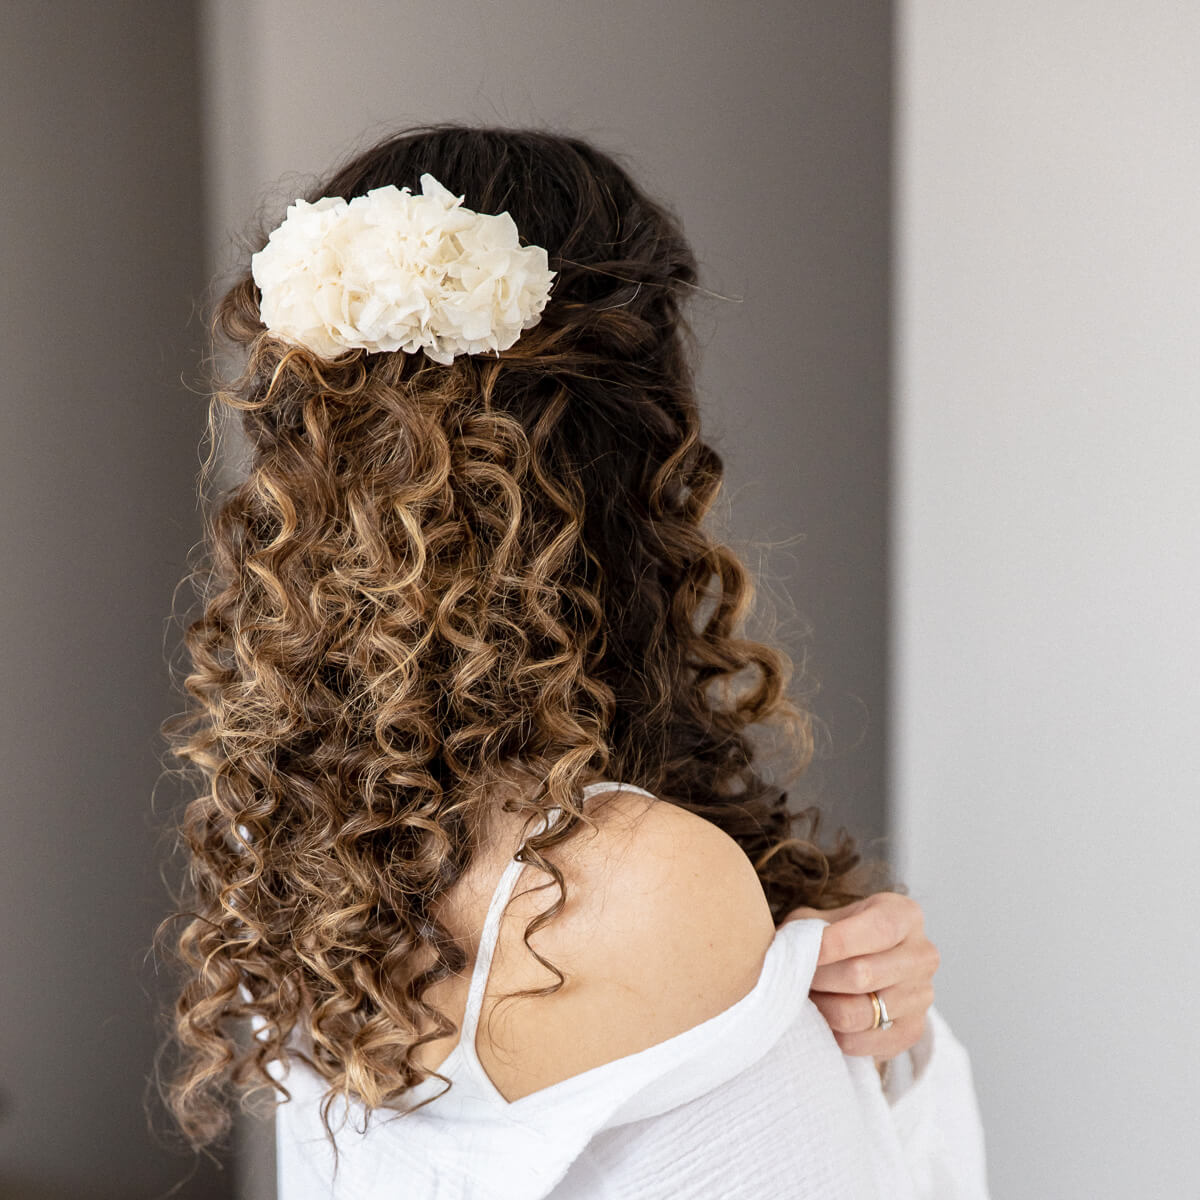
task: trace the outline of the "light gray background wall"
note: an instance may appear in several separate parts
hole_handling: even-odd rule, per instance
[[[943,949],[939,1001],[974,1057],[997,1200],[1195,1196],[1200,1183],[1198,956],[1200,712],[1200,394],[1200,225],[1200,8],[1167,0],[1011,0],[1003,5],[905,0],[899,38],[895,783],[903,865]]]
[[[205,7],[209,137],[210,263],[215,271],[233,261],[233,240],[266,199],[273,216],[346,153],[405,123],[457,119],[512,124],[554,123],[632,156],[638,177],[678,209],[701,260],[706,285],[742,303],[704,302],[695,312],[707,347],[700,378],[710,431],[728,463],[728,518],[734,540],[757,570],[761,558],[748,541],[792,542],[766,556],[764,587],[780,602],[781,639],[822,688],[812,703],[824,724],[822,756],[796,790],[797,803],[817,799],[860,837],[884,834],[887,505],[888,479],[887,349],[890,185],[891,6],[881,0],[835,4],[607,1],[583,6],[555,0],[360,2],[336,6],[316,0],[209,1]],[[247,1194],[262,1195],[270,1164],[247,1157]]]
[[[180,384],[198,331],[187,324],[203,281],[196,13],[192,3],[6,3],[0,5],[0,129],[5,185],[0,221],[3,273],[0,303],[0,809],[0,1195],[9,1200],[150,1200],[186,1178],[194,1163],[156,1146],[142,1104],[155,1044],[153,964],[144,959],[154,927],[166,909],[150,800],[160,768],[157,723],[173,709],[161,643],[174,585],[198,529],[192,497],[202,405]],[[218,1200],[229,1193],[228,1177],[203,1170],[174,1196]],[[157,793],[161,809],[172,799],[166,786]]]

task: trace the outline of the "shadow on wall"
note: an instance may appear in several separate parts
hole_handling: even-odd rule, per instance
[[[0,342],[0,606],[0,813],[0,1091],[0,1197],[11,1200],[224,1200],[232,1194],[231,1174],[166,1144],[166,1114],[147,1117],[148,1084],[159,1039],[153,1015],[169,1003],[169,988],[149,954],[155,928],[171,902],[160,873],[161,825],[169,809],[158,726],[178,702],[169,683],[164,636],[176,583],[200,528],[194,495],[204,404],[188,389],[204,334],[191,309],[205,287],[197,5],[134,0],[116,5],[0,3],[0,149],[14,200],[0,217],[5,286]]]

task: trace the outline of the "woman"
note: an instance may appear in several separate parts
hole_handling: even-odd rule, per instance
[[[985,1196],[983,1153],[968,1060],[930,1001],[937,958],[912,900],[874,887],[849,837],[820,849],[815,809],[796,817],[757,763],[752,732],[775,727],[800,771],[812,755],[809,716],[787,698],[788,657],[741,633],[753,592],[745,567],[702,524],[722,484],[722,460],[701,435],[682,306],[698,282],[695,258],[669,209],[647,197],[612,156],[555,132],[442,125],[409,130],[366,151],[296,204],[217,306],[217,331],[247,358],[245,370],[212,404],[239,412],[251,453],[247,477],[218,498],[201,566],[203,613],[187,627],[189,709],[164,726],[175,753],[203,779],[181,829],[191,859],[178,952],[187,974],[175,1014],[182,1061],[168,1096],[183,1130],[198,1148],[227,1130],[229,1095],[264,1087],[282,1100],[275,1115],[281,1200],[329,1196]]]

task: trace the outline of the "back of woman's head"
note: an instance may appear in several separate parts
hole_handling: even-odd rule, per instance
[[[428,985],[464,967],[465,953],[434,915],[433,904],[466,870],[497,804],[534,819],[557,805],[569,818],[530,842],[527,857],[564,886],[551,849],[580,824],[582,786],[599,777],[630,782],[713,821],[740,843],[757,867],[777,922],[796,904],[831,907],[862,895],[851,839],[826,852],[816,845],[817,810],[790,813],[785,792],[755,767],[751,726],[779,725],[799,771],[811,757],[810,717],[787,697],[788,656],[742,634],[753,586],[738,558],[703,527],[722,481],[722,459],[701,437],[683,305],[698,282],[697,264],[675,217],[640,189],[614,157],[577,138],[544,131],[442,125],[405,132],[363,153],[309,193],[350,199],[386,185],[414,188],[427,171],[479,213],[510,213],[523,243],[546,248],[555,279],[540,320],[500,353],[458,355],[448,365],[402,351],[321,357],[266,330],[249,266],[217,304],[215,330],[245,358],[245,373],[213,395],[212,429],[222,408],[237,410],[250,452],[247,476],[218,496],[206,528],[201,614],[187,628],[189,710],[164,725],[175,754],[204,778],[181,827],[190,865],[178,953],[188,974],[175,1013],[183,1059],[168,1098],[187,1136],[199,1146],[225,1131],[227,1091],[271,1085],[266,1064],[300,1051],[338,1093],[372,1108],[398,1100],[425,1075],[410,1059]],[[258,1040],[247,1051],[235,1039],[238,1020],[263,1018]],[[434,952],[434,967],[415,970],[419,949]],[[455,1032],[446,1018],[420,1042]],[[798,819],[809,820],[808,837],[791,836]]]

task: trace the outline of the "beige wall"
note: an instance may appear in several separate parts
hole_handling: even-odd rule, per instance
[[[164,623],[184,558],[198,531],[192,499],[202,403],[182,383],[199,329],[188,321],[204,277],[195,10],[191,3],[6,2],[0,5],[0,134],[6,187],[0,222],[3,269],[0,308],[0,750],[0,1192],[5,1200],[146,1200],[183,1180],[194,1164],[155,1145],[142,1105],[154,1049],[155,967],[146,957],[154,926],[166,908],[151,799],[160,770],[157,725],[173,708],[163,650]],[[228,1193],[228,1180],[204,1169],[175,1195],[217,1200]],[[165,785],[157,792],[160,809],[173,798]]]
[[[895,780],[903,864],[942,947],[941,1006],[974,1056],[996,1200],[1030,1197],[1193,1197],[1200,1181],[1198,966],[1200,715],[1200,472],[1200,338],[1198,332],[1200,149],[1200,8],[1170,0],[1107,0],[1092,4],[1015,0],[1002,5],[906,0],[899,42],[898,234]]]

